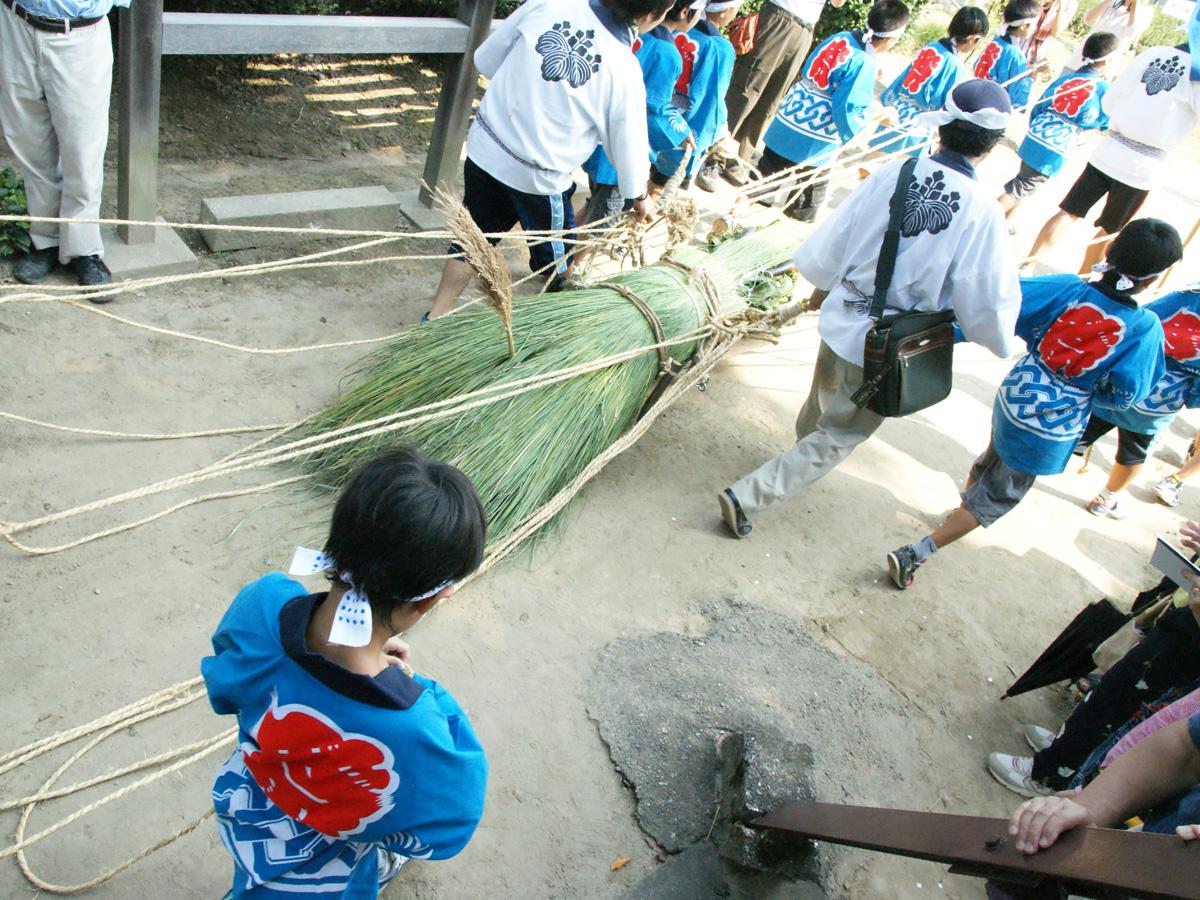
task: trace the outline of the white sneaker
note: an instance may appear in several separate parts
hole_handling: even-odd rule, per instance
[[[1033,765],[1033,757],[1019,757],[997,753],[992,753],[988,755],[987,766],[990,773],[998,782],[1013,792],[1028,798],[1051,795],[1054,791],[1035,782],[1031,776]]]
[[[1102,494],[1092,499],[1086,506],[1088,512],[1096,516],[1104,518],[1121,519],[1125,517],[1125,511],[1118,498],[1114,496],[1107,501]]]
[[[1180,503],[1183,483],[1171,476],[1167,476],[1158,482],[1152,488],[1156,496],[1161,502],[1170,507],[1177,507]]]
[[[1037,752],[1047,749],[1053,742],[1056,736],[1056,732],[1050,730],[1036,725],[1031,724],[1024,727],[1024,736],[1027,743],[1035,752]]]

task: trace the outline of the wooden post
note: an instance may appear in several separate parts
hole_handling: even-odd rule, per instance
[[[479,75],[473,61],[475,51],[489,33],[495,10],[495,0],[460,0],[458,18],[466,24],[469,30],[467,44],[462,56],[455,59],[448,69],[435,118],[432,137],[427,155],[419,199],[424,206],[431,207],[433,199],[432,192],[437,185],[453,177],[459,168],[461,151],[467,132]]]
[[[122,8],[119,14],[118,80],[118,216],[122,219],[154,221],[157,210],[157,178],[159,155],[159,121],[163,1],[159,0],[137,0],[128,8]],[[127,244],[154,243],[156,229],[151,226],[124,226],[118,226],[118,236]]]

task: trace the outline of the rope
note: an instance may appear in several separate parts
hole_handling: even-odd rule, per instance
[[[0,418],[50,430],[66,433],[122,439],[153,441],[187,439],[238,434],[277,430],[284,426],[277,424],[246,426],[239,426],[202,431],[171,433],[149,433],[127,432],[64,426],[0,410]]]
[[[624,285],[614,282],[604,286],[616,292],[633,305],[642,315],[650,326],[657,347],[660,377],[669,373],[672,367],[673,361],[665,344],[666,340],[661,322],[650,306],[633,291]]]

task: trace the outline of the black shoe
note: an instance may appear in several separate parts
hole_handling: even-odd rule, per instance
[[[736,538],[741,539],[747,536],[752,531],[752,526],[748,519],[745,515],[736,496],[731,489],[725,489],[718,497],[719,504],[724,522]]]
[[[85,286],[97,286],[110,284],[112,280],[111,272],[101,258],[97,255],[76,257],[67,262],[67,267],[75,276],[79,284]],[[106,297],[89,298],[95,303],[107,303],[111,298]]]
[[[708,160],[705,164],[695,178],[696,184],[700,189],[709,192],[715,192],[721,179],[722,167],[720,163],[714,160]]]
[[[32,249],[13,265],[13,274],[17,281],[31,285],[40,283],[58,264],[59,248],[55,246],[42,249]]]
[[[916,570],[923,564],[923,560],[918,561],[916,552],[912,545],[907,545],[890,552],[887,556],[889,574],[896,587],[902,590],[909,588],[913,583]]]

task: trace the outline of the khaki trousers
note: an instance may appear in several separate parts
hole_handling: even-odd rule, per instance
[[[108,112],[112,75],[113,53],[108,19],[61,35],[37,30],[16,16],[8,7],[0,4],[0,127],[22,173],[30,216],[98,219],[100,210],[104,157],[108,136]],[[31,223],[31,240],[37,250],[57,246],[62,263],[77,256],[104,255],[98,225],[39,223]]]
[[[810,394],[799,414],[796,424],[798,443],[730,486],[746,514],[770,508],[804,489],[837,466],[860,444],[869,438],[883,421],[883,417],[869,410],[858,408],[850,398],[863,383],[863,369],[844,360],[822,342],[819,350]]]
[[[739,155],[742,160],[750,161],[775,115],[777,108],[798,77],[813,40],[813,30],[773,3],[767,2],[762,6],[754,49],[736,60],[727,97],[727,123],[730,134],[739,144]]]

